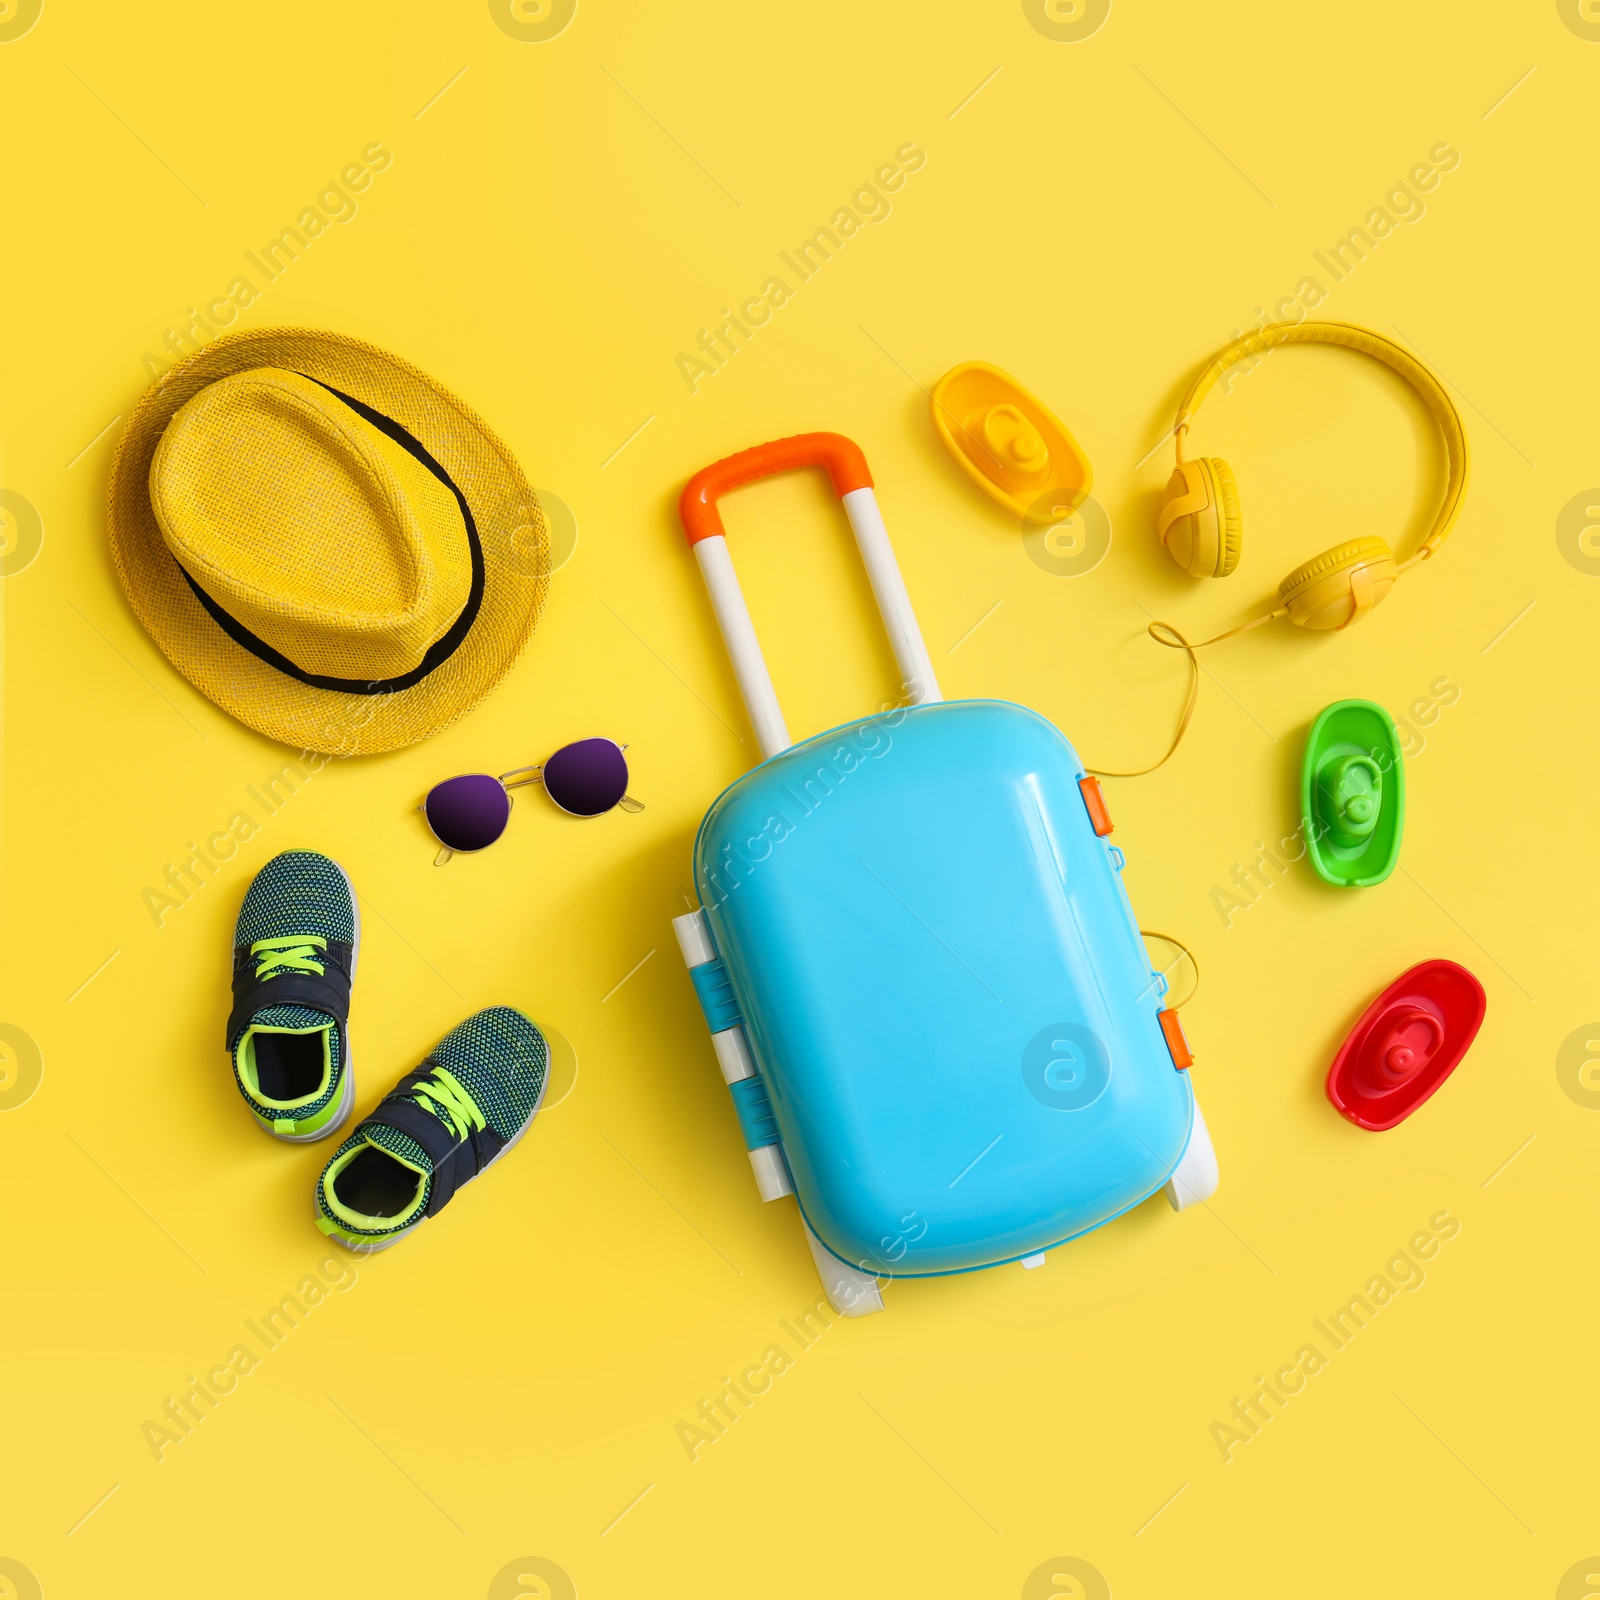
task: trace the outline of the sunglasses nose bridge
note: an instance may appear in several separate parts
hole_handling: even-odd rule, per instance
[[[499,775],[497,780],[503,788],[508,790],[541,782],[544,763],[509,770]],[[523,778],[522,774],[531,774]],[[518,779],[510,783],[511,779]]]

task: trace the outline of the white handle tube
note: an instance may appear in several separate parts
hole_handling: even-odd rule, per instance
[[[749,718],[756,734],[763,758],[768,758],[788,748],[791,742],[775,691],[723,535],[700,538],[693,546]]]
[[[902,686],[914,704],[941,702],[942,695],[872,488],[866,487],[846,492],[842,498],[902,680]]]

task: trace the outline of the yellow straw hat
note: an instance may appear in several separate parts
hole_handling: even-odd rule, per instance
[[[468,407],[412,365],[360,341],[316,330],[278,329],[221,336],[169,370],[140,400],[119,442],[110,481],[109,534],[117,570],[134,610],[167,657],[196,688],[241,721],[274,739],[312,751],[354,756],[399,748],[446,728],[489,692],[513,664],[541,614],[549,578],[548,535],[536,498],[509,451]]]

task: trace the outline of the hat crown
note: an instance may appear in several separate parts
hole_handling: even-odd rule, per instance
[[[329,388],[284,367],[260,367],[228,375],[203,387],[172,416],[150,463],[149,498],[167,548],[194,584],[232,619],[306,673],[348,680],[383,681],[412,671],[462,614],[472,589],[472,553],[462,509],[451,486],[409,449]]]

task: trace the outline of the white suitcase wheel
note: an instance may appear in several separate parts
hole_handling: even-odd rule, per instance
[[[1173,1209],[1179,1211],[1209,1198],[1218,1187],[1219,1173],[1217,1158],[1197,1100],[1195,1100],[1193,1125],[1188,1146],[1165,1187],[1164,1191]]]
[[[837,1313],[846,1317],[859,1317],[882,1311],[884,1307],[876,1276],[848,1266],[826,1249],[802,1218],[802,1225],[829,1305]]]

